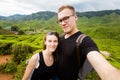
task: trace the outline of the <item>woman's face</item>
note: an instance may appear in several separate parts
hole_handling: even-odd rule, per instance
[[[56,49],[58,45],[58,38],[54,35],[48,35],[47,34],[45,43],[46,47],[46,50],[51,51],[49,52],[54,52]]]

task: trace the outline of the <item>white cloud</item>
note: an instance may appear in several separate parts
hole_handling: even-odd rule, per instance
[[[111,10],[116,9],[120,9],[120,1],[116,0],[103,0],[105,1],[98,0],[100,1],[94,0],[90,0],[80,3],[75,4],[76,9],[81,12],[86,11],[92,11],[105,10],[110,10],[113,9]]]
[[[15,14],[29,14],[41,11],[53,11],[57,12],[58,7],[59,7],[64,4],[68,4],[73,5],[76,9],[78,11],[92,11],[113,9],[120,9],[120,0],[103,0],[105,1],[97,0],[1,0],[0,3],[1,7],[0,8],[0,16],[7,16]]]

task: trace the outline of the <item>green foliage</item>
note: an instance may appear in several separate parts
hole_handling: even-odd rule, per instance
[[[13,59],[13,61],[17,63],[17,64],[21,64],[19,63],[23,61],[27,58],[26,57],[29,53],[33,53],[33,48],[31,46],[24,44],[16,44],[12,46],[12,53],[14,54]]]
[[[113,65],[118,68],[120,68],[120,54],[119,56],[120,48],[120,41],[112,39],[95,39],[94,37],[94,39],[98,46],[100,50],[109,52],[110,54],[110,56],[107,60]]]
[[[0,31],[2,29],[1,25],[0,27]]]
[[[26,33],[22,30],[20,30],[19,33],[19,35],[22,35]]]
[[[0,29],[0,35],[5,34],[9,34],[7,35],[12,34],[9,30]]]
[[[5,71],[4,70],[6,66],[5,64],[0,64],[0,73],[4,73]]]
[[[94,70],[89,74],[88,75],[85,80],[101,80],[101,78],[100,78],[95,70]]]
[[[8,64],[7,62],[5,69],[4,69],[6,73],[15,73],[17,70],[17,66],[15,62],[9,62]]]
[[[21,80],[23,76],[27,65],[26,66],[26,61],[24,61],[20,63],[17,67],[17,71],[15,73],[15,80]]]
[[[26,67],[27,66],[26,61],[31,58],[33,54],[29,54],[26,56],[26,60],[22,61],[17,67],[17,71],[13,74],[15,74],[14,77],[15,75],[15,80],[21,80],[24,74]]]
[[[18,31],[18,27],[16,26],[12,26],[11,29],[11,31]]]
[[[120,27],[101,27],[103,26],[99,27],[89,28],[82,29],[84,33],[92,37],[92,38],[101,39],[111,39],[120,41],[120,33],[119,29],[120,31]]]
[[[5,55],[6,54],[10,54],[12,52],[11,49],[13,47],[11,47],[13,43],[11,42],[0,42],[0,54]]]
[[[1,19],[0,24],[3,30],[4,29],[10,30],[11,29],[11,25],[16,22],[9,20],[4,20],[2,21]]]

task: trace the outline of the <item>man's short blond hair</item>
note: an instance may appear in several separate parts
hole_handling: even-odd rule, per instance
[[[76,14],[74,7],[70,5],[65,5],[61,6],[58,10],[58,13],[67,8],[68,9],[69,9],[74,13],[72,14]]]

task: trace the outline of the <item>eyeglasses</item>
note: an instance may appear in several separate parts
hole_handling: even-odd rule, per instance
[[[71,16],[66,16],[61,19],[60,19],[56,22],[60,24],[64,21],[65,22],[67,22],[70,17],[74,15],[69,15]]]

